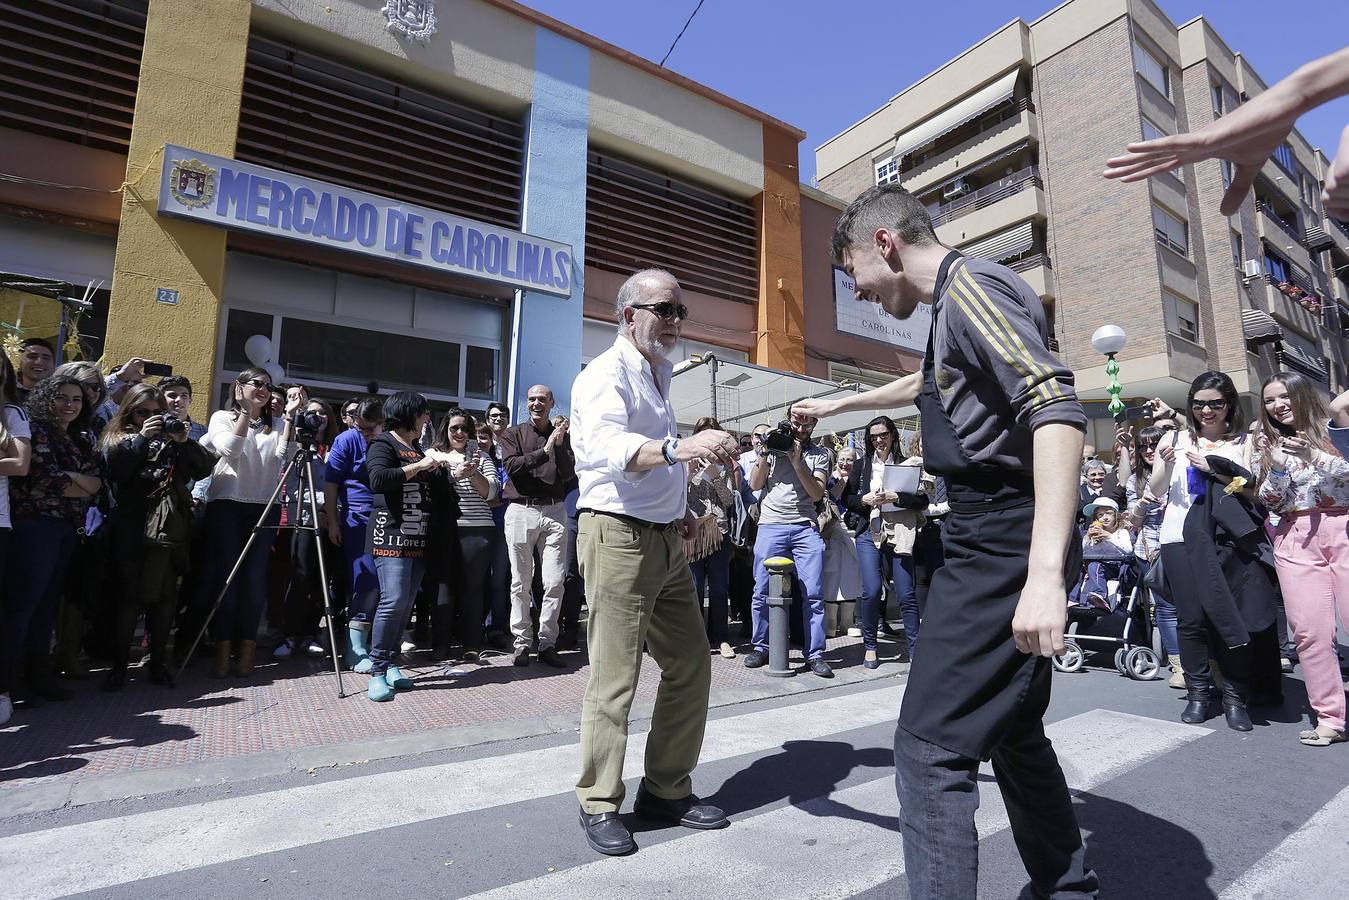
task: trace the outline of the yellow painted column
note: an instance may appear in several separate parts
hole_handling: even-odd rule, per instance
[[[805,358],[800,186],[797,167],[799,138],[764,125],[764,191],[755,202],[760,221],[759,297],[757,307],[757,334],[753,361],[758,365],[805,374]]]
[[[173,365],[175,373],[188,376],[194,385],[194,418],[204,419],[213,393],[213,370],[224,275],[226,233],[223,229],[156,215],[165,142],[228,157],[235,151],[251,10],[250,0],[156,0],[150,3],[128,157],[127,183],[122,202],[104,358],[111,367],[134,355]],[[169,305],[156,300],[160,287],[179,291],[178,305]]]

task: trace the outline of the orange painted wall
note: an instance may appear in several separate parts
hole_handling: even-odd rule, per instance
[[[799,185],[798,149],[799,137],[764,125],[764,190],[754,202],[760,219],[759,301],[757,307],[755,348],[751,360],[760,365],[800,373],[805,373],[805,334],[803,273],[801,253],[801,197]]]

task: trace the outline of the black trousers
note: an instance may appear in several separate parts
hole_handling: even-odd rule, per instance
[[[1187,552],[1183,544],[1166,544],[1160,549],[1172,600],[1177,612],[1178,641],[1190,699],[1203,700],[1214,699],[1216,691],[1210,663],[1216,662],[1222,674],[1224,701],[1244,706],[1248,703],[1255,658],[1255,641],[1236,648],[1227,647],[1220,639],[1201,602],[1207,586],[1197,583],[1192,575]]]
[[[998,786],[1006,802],[1014,838],[1026,869],[1042,896],[1092,897],[1097,889],[1096,877],[1085,863],[1084,848],[1065,778],[1041,723],[1050,699],[1051,660],[1023,653],[1016,648],[1010,626],[1027,576],[1034,506],[1028,503],[1008,509],[974,513],[951,512],[943,525],[944,565],[934,572],[919,645],[914,654],[896,733],[896,781],[911,897],[973,897],[978,853],[974,817],[978,802],[977,774],[980,760],[992,758]],[[1071,552],[1064,570],[1076,572],[1080,554]]]

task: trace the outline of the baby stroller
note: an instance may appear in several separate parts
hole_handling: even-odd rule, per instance
[[[1070,590],[1068,600],[1068,628],[1065,637],[1066,651],[1051,661],[1058,671],[1068,673],[1080,671],[1087,661],[1083,643],[1092,642],[1107,645],[1119,645],[1114,656],[1114,666],[1120,674],[1138,680],[1154,680],[1161,668],[1157,653],[1152,649],[1151,621],[1146,589],[1142,584],[1141,564],[1135,554],[1108,541],[1083,548],[1082,574]]]

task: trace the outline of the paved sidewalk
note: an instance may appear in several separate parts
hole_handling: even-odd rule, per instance
[[[525,669],[512,666],[509,654],[494,655],[479,665],[446,666],[430,662],[428,654],[416,653],[406,667],[417,687],[389,703],[375,704],[364,697],[367,677],[343,672],[347,697],[338,699],[333,671],[324,659],[273,660],[268,652],[252,678],[217,681],[205,677],[206,662],[197,660],[173,689],[151,685],[133,668],[130,684],[118,694],[100,691],[101,672],[86,682],[65,682],[77,692],[74,700],[17,712],[0,734],[0,782],[9,801],[0,805],[0,815],[204,783],[315,766],[348,764],[371,759],[577,729],[588,672],[584,650],[562,655],[573,667],[558,671],[535,662]],[[900,674],[908,668],[897,661],[898,643],[881,642],[882,667],[872,671],[862,668],[860,639],[843,637],[829,641],[827,656],[838,676],[828,681],[805,671],[792,678],[772,678],[744,667],[741,656],[728,660],[712,654],[712,705],[717,706]],[[660,671],[649,657],[643,667],[633,713],[634,719],[648,717]],[[147,777],[175,771],[184,777]],[[237,766],[210,765],[234,760]]]

